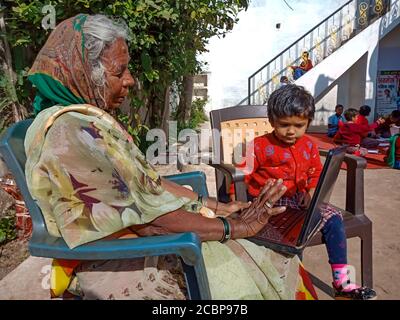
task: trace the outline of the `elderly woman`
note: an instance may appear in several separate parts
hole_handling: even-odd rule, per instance
[[[285,211],[284,207],[272,208],[272,204],[284,194],[285,188],[280,181],[268,181],[261,195],[251,204],[236,202],[227,205],[211,199],[200,200],[196,193],[161,178],[135,146],[130,136],[110,114],[121,105],[134,81],[128,69],[129,57],[126,41],[127,31],[123,24],[118,24],[101,15],[78,15],[60,23],[52,33],[37,57],[28,77],[37,89],[34,108],[37,115],[26,136],[25,147],[27,156],[26,175],[30,192],[41,208],[49,231],[53,235],[62,237],[71,248],[106,237],[139,236],[159,235],[192,231],[197,233],[203,242],[201,246],[213,299],[292,299],[304,296],[304,273],[297,257],[286,257],[243,239],[257,234],[267,222],[270,216]],[[52,273],[52,294],[59,297],[66,290],[89,299],[186,299],[184,281],[179,260],[172,256],[118,261],[96,261],[90,262],[54,261]],[[220,218],[209,218],[202,215],[204,208],[215,211]],[[229,232],[230,240],[226,239]]]

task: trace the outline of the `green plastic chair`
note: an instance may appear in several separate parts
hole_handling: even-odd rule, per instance
[[[189,298],[194,300],[205,299],[211,299],[207,275],[201,250],[201,242],[198,236],[193,232],[160,236],[153,236],[130,239],[100,240],[70,249],[62,238],[53,236],[48,233],[41,210],[31,196],[27,186],[24,169],[26,160],[24,141],[27,130],[33,120],[29,119],[17,123],[7,129],[0,139],[0,152],[13,175],[24,199],[32,219],[33,231],[29,244],[29,251],[32,256],[72,260],[106,260],[129,259],[151,256],[160,256],[170,254],[175,254],[181,258],[188,290]],[[206,197],[208,196],[205,173],[201,172],[192,172],[168,176],[166,178],[179,184],[192,186],[193,191]]]

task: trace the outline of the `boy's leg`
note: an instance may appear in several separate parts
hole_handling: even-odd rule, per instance
[[[370,138],[364,138],[361,142],[361,147],[363,147],[368,149],[377,148],[379,144],[379,143],[376,139]]]
[[[333,284],[335,288],[337,298],[356,299],[375,299],[376,295],[375,291],[369,288],[361,288],[351,281],[349,274],[349,268],[347,264],[347,241],[342,218],[340,214],[333,213],[329,213],[330,209],[329,208],[327,213],[321,215],[325,216],[329,216],[321,231],[323,235],[329,258],[329,262],[331,265],[333,277]]]
[[[328,133],[327,136],[331,138],[333,138],[334,137],[336,133]]]
[[[337,214],[333,214],[326,222],[323,228],[321,229],[324,239],[328,254],[330,264],[347,264],[347,246],[346,235],[344,229],[343,222],[341,216]]]

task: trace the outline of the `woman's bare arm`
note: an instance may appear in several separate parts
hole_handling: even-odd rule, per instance
[[[185,232],[194,232],[198,234],[202,241],[218,241],[222,239],[224,234],[224,226],[222,221],[216,218],[210,219],[198,214],[188,212],[182,209],[179,209],[163,215],[157,218],[150,223],[142,225],[137,225],[130,227],[134,232],[141,236],[164,235]],[[274,181],[270,179],[256,200],[237,217],[233,218],[229,217],[227,219],[231,227],[231,235],[232,239],[245,238],[254,235],[267,223],[269,216],[284,212],[285,208],[283,207],[270,208],[265,206],[266,200],[273,204],[286,192],[286,187],[282,184],[282,180]]]
[[[161,235],[188,232],[195,232],[200,237],[201,241],[217,241],[221,240],[223,236],[224,228],[222,221],[219,219],[212,219],[204,217],[201,215],[188,212],[182,209],[179,209],[159,217],[148,224],[141,225],[137,225],[130,227],[134,232],[141,236]]]
[[[209,198],[203,198],[203,205],[210,209],[215,211],[216,214],[225,215],[228,213],[232,213],[236,209],[238,210],[249,206],[245,203],[241,203],[237,202],[236,205],[232,203],[231,204],[227,204],[219,202],[215,199],[207,197]],[[189,189],[168,180],[163,178],[161,178],[162,187],[173,194],[179,197],[184,197],[188,198],[192,200],[197,200],[199,196],[198,194]]]
[[[161,184],[164,189],[173,194],[179,197],[184,197],[188,198],[192,200],[197,200],[198,198],[198,194],[189,189],[175,183],[164,178],[161,178]]]

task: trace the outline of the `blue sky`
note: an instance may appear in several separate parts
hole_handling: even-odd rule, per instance
[[[289,9],[283,0],[252,0],[249,9],[239,15],[239,22],[225,38],[212,38],[208,46],[209,52],[202,56],[202,60],[208,62],[208,71],[211,72],[209,83],[209,103],[212,109],[216,109],[233,105],[246,96],[247,91],[247,77],[253,73],[277,54],[344,4],[348,0],[286,0],[294,10]],[[275,28],[277,23],[281,23],[280,31]]]

